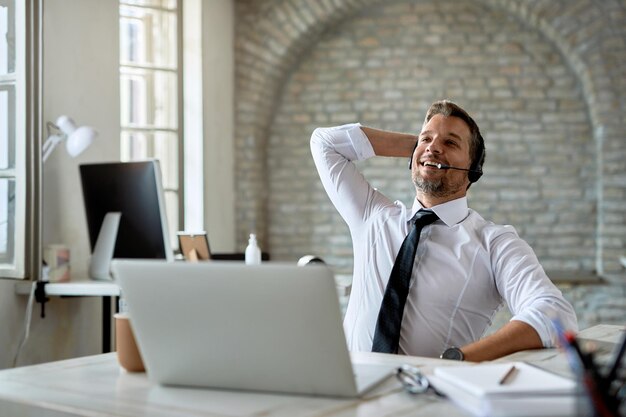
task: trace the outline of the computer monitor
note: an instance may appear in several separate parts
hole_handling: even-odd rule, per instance
[[[95,279],[109,279],[109,263],[112,258],[166,259],[172,261],[174,257],[169,238],[164,196],[161,178],[160,166],[158,160],[86,164],[79,166],[90,242],[93,255],[90,266],[90,276]]]

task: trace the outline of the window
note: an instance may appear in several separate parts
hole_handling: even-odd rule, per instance
[[[121,160],[126,161],[154,158],[159,160],[162,172],[170,234],[173,246],[177,248],[176,231],[182,229],[182,168],[182,130],[180,120],[181,108],[180,89],[180,15],[177,0],[120,0],[120,86],[121,108]]]
[[[28,71],[26,56],[30,58],[31,68],[35,69],[39,58],[32,46],[37,28],[37,2],[33,0],[0,0],[0,277],[25,278],[37,272],[32,269],[37,263],[33,258],[39,241],[37,233],[39,229],[34,222],[38,200],[32,190],[38,189],[37,177],[33,173],[32,168],[39,159],[34,157],[33,149],[39,149],[32,137],[36,137],[34,126],[36,115],[34,80],[35,71]],[[32,95],[32,99],[27,96],[27,91]],[[27,17],[30,13],[33,19]]]

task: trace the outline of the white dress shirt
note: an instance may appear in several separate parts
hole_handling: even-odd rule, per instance
[[[548,278],[529,245],[519,237],[512,226],[497,225],[487,221],[467,206],[467,199],[463,197],[431,208],[440,219],[422,229],[401,326],[399,353],[420,356],[438,357],[447,347],[460,347],[479,339],[490,326],[493,316],[505,301],[513,315],[512,319],[527,323],[535,329],[546,347],[553,346],[558,338],[552,324],[552,318],[558,318],[566,329],[577,330],[577,320],[572,307]],[[376,322],[385,288],[398,251],[409,230],[409,220],[422,207],[417,198],[410,210],[400,201],[391,201],[367,182],[352,161],[366,159],[375,155],[372,146],[358,123],[330,128],[318,128],[313,133],[311,141],[312,154],[322,182],[331,200],[349,227],[353,243],[354,259],[353,282],[344,322],[348,346],[351,351],[370,351]]]

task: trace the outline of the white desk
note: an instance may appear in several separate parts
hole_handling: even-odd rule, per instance
[[[111,341],[112,310],[111,305],[112,297],[116,297],[116,301],[120,294],[120,288],[115,282],[111,281],[79,280],[64,282],[49,282],[45,284],[45,296],[74,297],[102,297],[102,353],[112,352]],[[338,295],[343,310],[350,294],[352,277],[348,275],[336,275],[336,279]],[[24,295],[28,295],[31,289],[32,283],[28,281],[16,283],[15,290],[16,294]]]
[[[162,387],[151,383],[145,373],[133,374],[121,371],[114,353],[100,355],[8,370],[0,371],[0,416],[48,415],[53,416],[140,416],[169,417],[173,416],[214,417],[254,416],[277,417],[345,417],[349,416],[368,417],[379,417],[383,415],[396,415],[405,417],[430,416],[458,417],[467,415],[451,403],[434,395],[414,396],[405,393],[395,378],[391,377],[376,391],[365,399],[342,399],[185,388]],[[447,361],[393,355],[368,353],[357,355],[358,359],[374,363],[381,362],[397,364],[410,363],[424,367],[438,365]]]
[[[50,282],[46,284],[46,295],[51,296],[120,296],[120,291],[119,286],[115,283],[111,281],[77,280],[76,281],[60,282]],[[31,282],[20,282],[16,284],[16,293],[24,295],[29,293]]]
[[[60,282],[49,282],[45,284],[45,296],[74,297],[102,297],[102,352],[105,353],[111,352],[111,333],[112,313],[111,302],[113,297],[120,297],[120,289],[118,285],[111,281],[77,280],[76,281]],[[27,295],[31,292],[32,282],[16,282],[15,290],[16,294]]]
[[[370,395],[362,399],[340,399],[216,390],[163,387],[151,383],[145,373],[131,374],[120,369],[114,352],[100,355],[0,371],[0,415],[5,416],[111,416],[156,416],[231,417],[235,416],[296,417],[301,416],[314,417],[368,417],[393,416],[414,417],[437,416],[455,417],[468,415],[448,401],[432,394],[412,396],[404,392],[395,378],[391,378]],[[426,373],[435,366],[460,364],[454,361],[373,353],[353,354],[356,361],[397,365],[409,363],[422,368]],[[565,358],[555,348],[517,353],[501,360],[524,360],[553,371],[570,375]],[[581,338],[593,334],[605,340],[618,343],[624,326],[597,326],[581,333]]]

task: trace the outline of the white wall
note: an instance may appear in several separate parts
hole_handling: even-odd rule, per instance
[[[64,243],[71,248],[72,277],[84,276],[87,268],[89,249],[78,171],[79,163],[119,159],[119,101],[118,2],[114,0],[44,0],[43,121],[55,121],[60,114],[70,115],[79,124],[87,124],[96,128],[100,135],[97,142],[82,155],[74,160],[59,146],[43,168],[43,244]],[[39,318],[39,306],[34,311],[30,337],[20,357],[19,364],[28,364],[99,353],[101,348],[100,328],[101,318],[101,302],[100,298],[82,299],[55,299],[46,305],[46,319]],[[21,333],[27,297],[14,295],[15,281],[0,279],[0,368],[10,367]]]
[[[59,145],[43,168],[43,244],[62,243],[70,246],[73,276],[84,276],[86,272],[89,248],[78,168],[79,164],[87,162],[119,160],[120,117],[119,112],[119,45],[118,4],[116,0],[45,0],[44,5],[44,33],[43,110],[44,120],[55,120],[61,114],[70,115],[77,123],[93,126],[100,133],[97,141],[81,155],[73,160]]]
[[[235,222],[234,203],[235,199],[234,174],[234,0],[213,0],[202,2],[202,41],[204,148],[204,189],[205,225],[212,250],[219,252],[231,252],[235,250]]]

